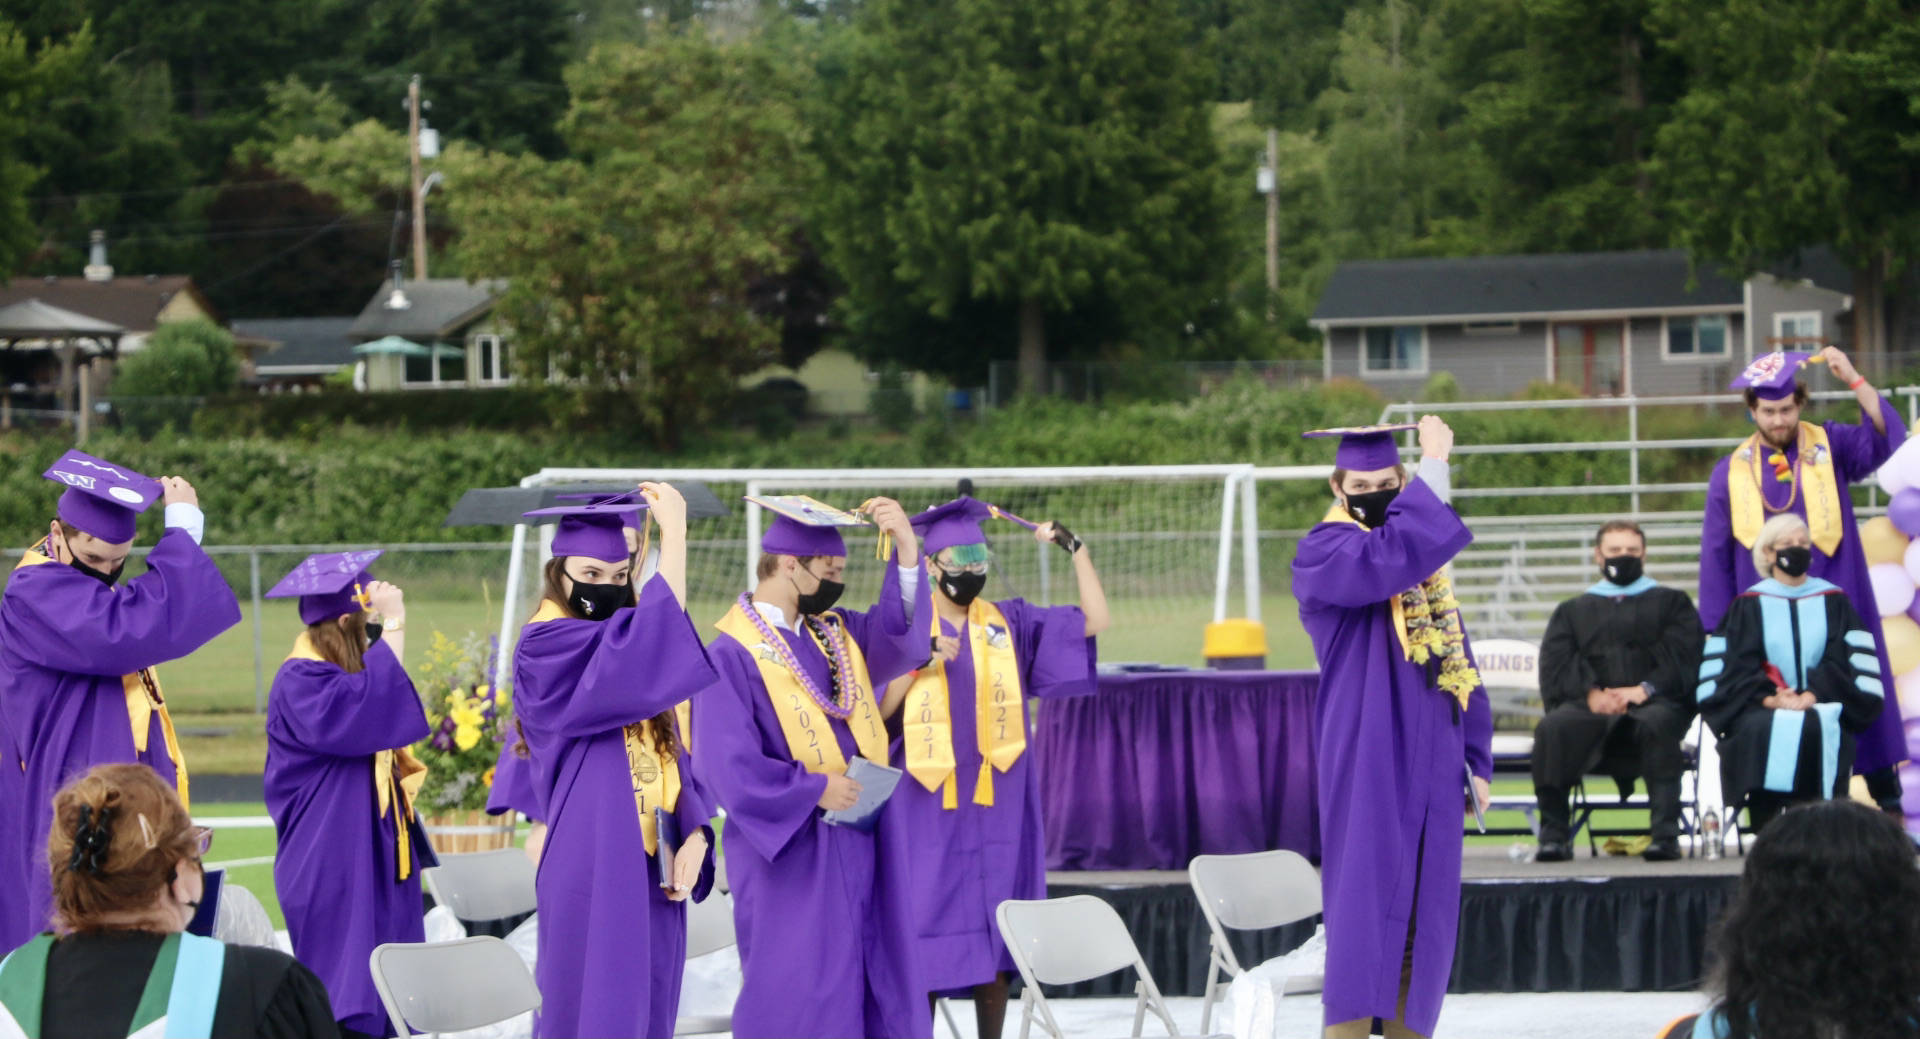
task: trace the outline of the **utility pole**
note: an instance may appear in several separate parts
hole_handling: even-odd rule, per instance
[[[412,237],[413,273],[416,283],[427,279],[427,249],[424,195],[422,191],[421,154],[421,118],[420,77],[415,75],[411,78],[408,89],[410,174],[412,202]]]
[[[1260,181],[1266,195],[1267,234],[1266,239],[1266,276],[1268,292],[1267,321],[1272,324],[1277,318],[1277,297],[1279,290],[1279,222],[1277,128],[1268,128],[1266,135],[1266,166]]]

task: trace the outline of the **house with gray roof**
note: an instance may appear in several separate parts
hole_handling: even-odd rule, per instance
[[[1780,347],[1812,349],[1826,342],[1844,346],[1851,301],[1847,271],[1825,250],[1810,251],[1791,264],[1738,281],[1690,260],[1679,249],[1626,252],[1342,262],[1332,274],[1310,322],[1323,336],[1323,375],[1362,379],[1390,397],[1412,396],[1433,373],[1449,371],[1470,396],[1507,397],[1538,381],[1562,382],[1589,396],[1719,394],[1751,357]]]
[[[507,336],[492,314],[494,303],[508,283],[502,279],[469,280],[444,277],[405,282],[397,277],[384,283],[349,326],[350,349],[364,367],[356,377],[356,388],[373,391],[502,386],[512,382]]]
[[[233,322],[233,331],[274,345],[255,365],[256,382],[264,391],[275,392],[320,387],[327,378],[344,369],[351,369],[357,360],[352,350],[355,341],[349,335],[354,317],[303,317],[266,319],[238,319]]]

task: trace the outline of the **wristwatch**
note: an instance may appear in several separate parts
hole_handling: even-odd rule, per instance
[[[1640,686],[1650,700],[1655,694],[1655,687],[1650,681],[1641,681]]]
[[[382,617],[382,634],[389,634],[404,632],[404,617],[394,618]]]

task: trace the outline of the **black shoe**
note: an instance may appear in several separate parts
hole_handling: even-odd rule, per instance
[[[1542,841],[1538,846],[1535,857],[1535,862],[1561,862],[1573,860],[1573,852],[1569,843],[1556,841]]]
[[[1679,860],[1682,856],[1682,850],[1677,839],[1662,839],[1653,841],[1642,853],[1642,858],[1649,862],[1663,862]]]

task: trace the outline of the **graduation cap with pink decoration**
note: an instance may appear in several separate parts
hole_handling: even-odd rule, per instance
[[[58,502],[56,515],[72,527],[108,543],[121,544],[132,541],[136,535],[138,515],[163,497],[160,481],[76,450],[70,450],[43,473],[43,477],[61,484],[66,488]]]
[[[368,568],[385,550],[364,550],[316,554],[307,557],[266,593],[265,598],[284,598],[299,597],[299,614],[302,622],[309,625],[365,611],[369,604],[364,590],[372,581]]]
[[[1760,400],[1782,400],[1793,395],[1797,385],[1796,376],[1801,368],[1814,363],[1826,363],[1827,359],[1824,352],[1791,351],[1776,351],[1754,358],[1728,386],[1733,390],[1751,389]]]
[[[1418,428],[1415,423],[1398,423],[1348,427],[1338,427],[1304,432],[1302,438],[1324,438],[1339,437],[1340,443],[1336,450],[1335,466],[1344,470],[1364,472],[1392,468],[1401,464],[1399,447],[1392,434]]]

